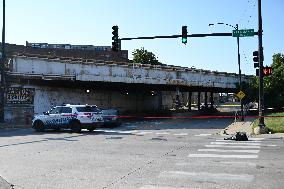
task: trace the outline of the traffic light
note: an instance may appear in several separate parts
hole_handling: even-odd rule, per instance
[[[271,67],[265,66],[267,67],[263,67],[263,74],[264,76],[268,76],[272,74],[272,67]]]
[[[187,41],[187,26],[182,26],[182,43],[186,45]]]
[[[253,54],[254,68],[259,68],[259,56],[258,51],[254,51]],[[259,69],[256,69],[256,76],[259,76]]]
[[[254,51],[253,54],[254,58],[253,56],[254,66],[254,68],[258,68],[259,66],[259,56],[258,51]]]
[[[259,63],[260,57],[263,58],[262,59],[263,62],[264,60],[264,56],[261,56],[263,57],[259,56],[259,55],[258,51],[254,51],[253,54],[254,58],[253,56],[253,61]],[[256,65],[256,64],[255,63],[255,65]]]
[[[119,49],[119,41],[118,30],[118,26],[116,25],[117,26],[113,26],[112,29],[113,30],[112,33],[113,34],[112,41],[113,39],[112,46],[112,51],[116,51],[116,53]]]

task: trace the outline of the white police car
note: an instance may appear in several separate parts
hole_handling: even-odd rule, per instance
[[[63,106],[57,106],[53,108],[49,111],[41,115],[35,116],[32,122],[32,126],[36,131],[41,132],[45,130],[45,129],[49,129],[60,130],[61,128],[66,129],[70,129],[74,132],[79,132],[83,129],[87,129],[92,132],[96,127],[101,127],[103,124],[102,112],[94,105],[72,105],[68,104]]]

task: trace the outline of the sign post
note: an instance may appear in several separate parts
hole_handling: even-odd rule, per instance
[[[239,99],[243,99],[245,97],[245,93],[243,91],[239,91],[236,95]]]

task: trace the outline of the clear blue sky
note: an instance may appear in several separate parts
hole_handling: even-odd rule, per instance
[[[189,34],[220,32],[231,32],[232,28],[221,25],[208,27],[209,23],[223,22],[234,25],[238,23],[240,29],[250,28],[257,30],[257,0],[6,0],[6,42],[25,45],[25,41],[36,42],[80,44],[103,45],[111,45],[112,25],[119,25],[119,37],[130,37],[181,34],[181,27],[187,24]],[[187,45],[183,45],[180,38],[174,39],[164,39],[123,41],[122,48],[129,50],[129,58],[132,58],[133,49],[144,47],[155,54],[162,63],[189,67],[193,66],[197,68],[237,73],[238,69],[237,62],[237,47],[236,38],[230,37],[209,37],[205,38],[190,38]],[[272,55],[279,52],[284,54],[284,0],[262,0],[263,24],[264,35],[263,39],[264,53],[265,58],[264,65],[270,65],[272,61]],[[243,74],[255,74],[255,69],[253,68],[252,53],[258,46],[257,36],[240,39],[241,65]],[[1,19],[0,23],[2,28],[2,5],[1,8]]]

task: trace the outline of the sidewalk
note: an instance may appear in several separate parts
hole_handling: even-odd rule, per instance
[[[247,136],[252,137],[256,137],[271,138],[282,137],[284,140],[284,133],[265,134],[257,135],[254,134],[252,126],[253,126],[253,121],[254,121],[253,119],[251,120],[240,122],[235,122],[231,124],[219,133],[222,136],[234,135],[237,132],[246,132]]]
[[[232,135],[236,133],[237,132],[246,132],[248,136],[251,136],[253,133],[252,124],[254,123],[250,121],[245,121],[243,122],[235,122],[230,125],[222,131],[222,134],[228,135]]]

